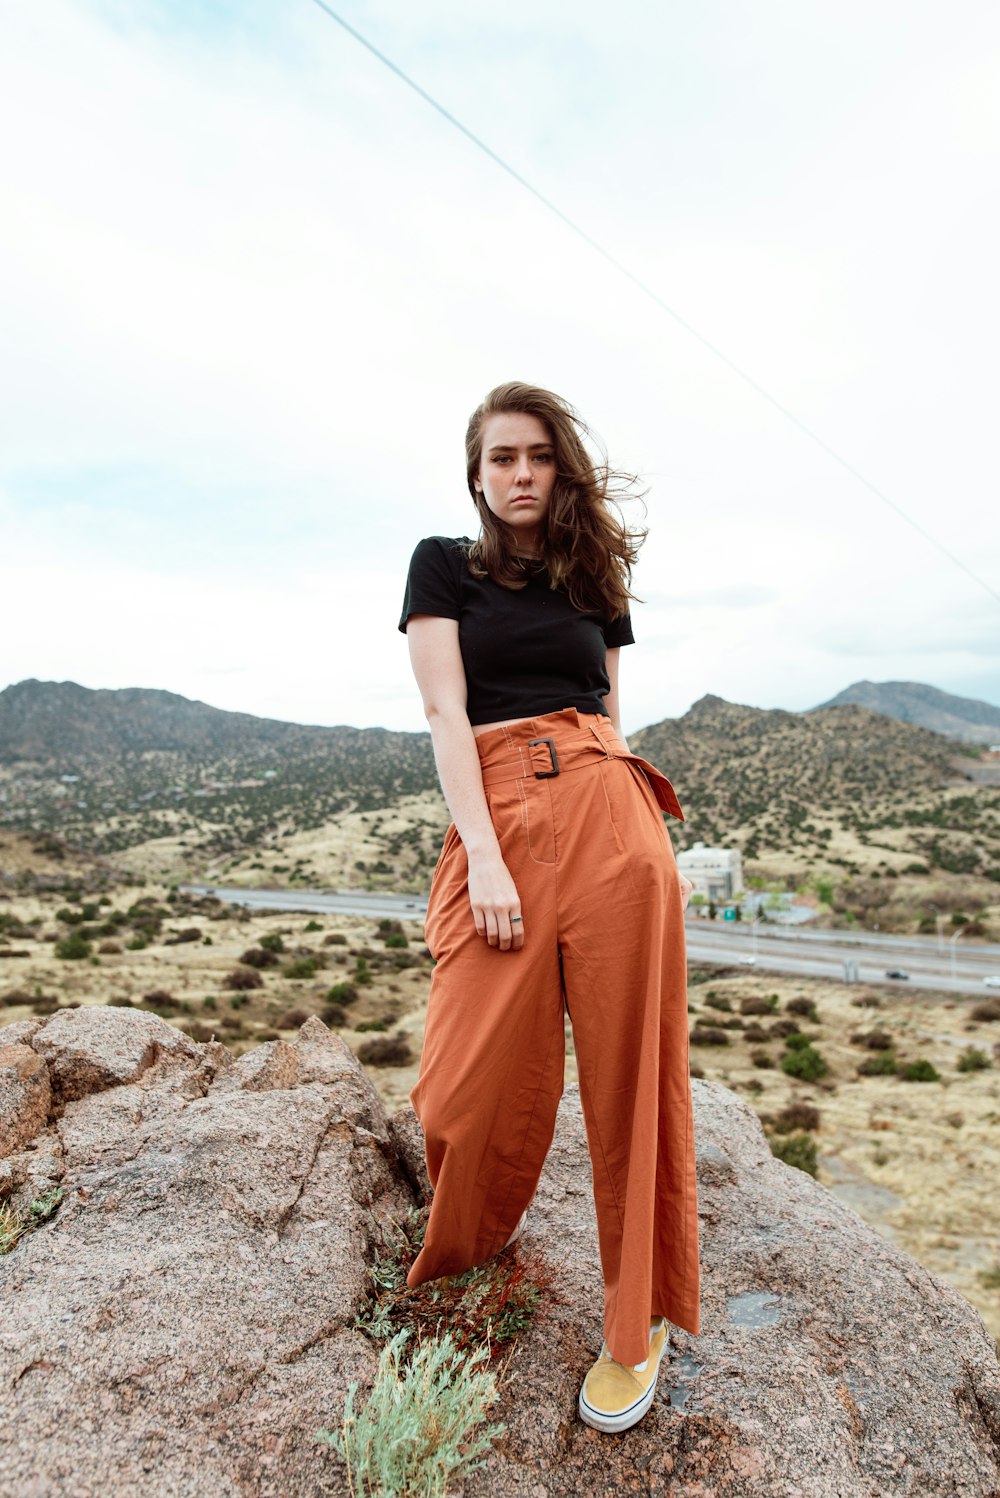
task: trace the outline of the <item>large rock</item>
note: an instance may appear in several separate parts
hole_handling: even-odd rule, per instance
[[[131,1042],[123,1029],[115,1042],[82,1009],[59,1015],[30,1038],[54,1075],[101,1088],[70,1100],[35,1144],[38,1155],[57,1160],[65,1195],[56,1215],[0,1260],[0,1494],[10,1498],[62,1494],[80,1498],[309,1494],[340,1490],[341,1468],[314,1432],[335,1423],[351,1378],[369,1379],[376,1359],[370,1344],[353,1328],[378,1227],[412,1206],[375,1089],[341,1041],[312,1019],[293,1043],[264,1045],[237,1061],[220,1045],[201,1046],[148,1031],[148,1017],[117,1010],[115,1024],[136,1025]],[[27,1152],[10,1157],[12,1200],[26,1199],[40,1179],[24,1169]],[[115,1067],[130,1081],[110,1082]]]
[[[662,1365],[655,1404],[639,1424],[617,1437],[584,1428],[575,1415],[580,1382],[600,1348],[602,1302],[589,1162],[577,1088],[568,1089],[560,1107],[557,1133],[522,1241],[562,1264],[559,1303],[525,1335],[511,1363],[511,1380],[495,1415],[510,1428],[487,1468],[468,1482],[467,1495],[586,1495],[644,1492],[740,1498],[880,1498],[890,1495],[965,1495],[986,1498],[1000,1494],[1000,1370],[994,1345],[978,1313],[956,1291],[895,1248],[809,1176],[774,1159],[754,1111],[720,1083],[693,1082],[698,1163],[703,1332],[696,1338],[671,1327],[672,1352]]]
[[[0,1495],[4,1498],[129,1498],[140,1492],[151,1498],[312,1498],[347,1492],[346,1473],[315,1431],[336,1424],[350,1379],[370,1382],[376,1352],[352,1326],[380,1229],[427,1190],[418,1125],[409,1109],[387,1120],[375,1090],[344,1044],[311,1019],[291,1044],[273,1041],[235,1060],[220,1044],[196,1045],[153,1017],[120,1011],[110,1024],[79,1009],[18,1032],[11,1091],[0,1091],[0,1126],[20,1141],[0,1167],[0,1194],[23,1206],[42,1186],[61,1181],[65,1194],[57,1213],[0,1260]],[[589,1431],[575,1416],[579,1383],[600,1346],[602,1299],[587,1148],[576,1088],[569,1089],[523,1243],[557,1267],[558,1298],[520,1341],[496,1416],[510,1427],[483,1470],[465,1481],[466,1497],[667,1493],[722,1498],[834,1498],[1000,1494],[1000,1368],[980,1316],[956,1293],[872,1231],[824,1188],[773,1158],[754,1112],[719,1084],[694,1083],[702,1237],[703,1333],[696,1339],[674,1328],[654,1407],[638,1426],[616,1438]],[[47,1122],[40,1109],[26,1048],[45,1063],[52,1089]],[[22,1110],[11,1123],[12,1098],[27,1077]]]

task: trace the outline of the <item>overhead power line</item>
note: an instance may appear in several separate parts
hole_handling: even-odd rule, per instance
[[[989,584],[808,425],[663,299],[658,293],[520,173],[352,25],[323,0],[313,0],[317,7],[347,32],[520,186],[529,193],[593,250],[635,286],[658,307],[855,479],[1000,604],[1000,593]]]

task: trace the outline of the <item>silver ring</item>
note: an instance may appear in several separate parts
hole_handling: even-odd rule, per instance
[[[511,923],[520,922],[524,919],[520,916],[510,917]]]

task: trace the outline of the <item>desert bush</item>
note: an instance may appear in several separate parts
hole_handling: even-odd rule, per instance
[[[786,1134],[795,1131],[813,1131],[820,1127],[820,1114],[818,1108],[803,1101],[796,1101],[789,1104],[774,1117],[773,1126],[777,1132]]]
[[[355,1003],[359,996],[357,989],[351,983],[341,982],[331,986],[326,995],[326,999],[331,1003],[345,1005]]]
[[[404,1033],[400,1032],[392,1036],[377,1036],[363,1042],[358,1049],[357,1055],[362,1064],[386,1066],[407,1066],[413,1059],[412,1052]]]
[[[817,1173],[817,1148],[815,1140],[807,1133],[793,1133],[777,1138],[770,1136],[769,1141],[772,1152],[776,1158],[815,1177]]]
[[[140,951],[146,949],[148,945],[147,941],[144,936],[137,935],[126,942],[126,950],[131,951]]]
[[[870,993],[864,993],[851,999],[852,1006],[862,1008],[877,1008],[881,1007],[881,1000],[878,995]]]
[[[893,1040],[889,1032],[883,1029],[876,1029],[869,1032],[856,1032],[850,1036],[851,1044],[862,1046],[871,1050],[887,1050],[892,1048]]]
[[[964,1050],[957,1062],[957,1068],[961,1073],[987,1069],[992,1066],[992,1061],[988,1054],[980,1049],[970,1046]]]
[[[894,1074],[897,1070],[897,1060],[891,1052],[881,1052],[868,1057],[858,1065],[858,1075],[863,1076],[888,1075]]]
[[[194,942],[202,940],[202,931],[196,927],[190,927],[172,933],[164,939],[163,945],[176,945]]]
[[[460,1354],[450,1334],[420,1342],[405,1368],[401,1352],[410,1333],[405,1327],[382,1350],[368,1402],[360,1412],[355,1409],[356,1380],[349,1384],[342,1425],[338,1431],[319,1430],[315,1437],[333,1447],[347,1466],[353,1498],[402,1498],[406,1495],[432,1495],[453,1491],[456,1479],[481,1467],[494,1441],[506,1431],[504,1425],[485,1425],[486,1413],[498,1396],[497,1375],[482,1366],[490,1354],[482,1346],[469,1355]]]
[[[826,1074],[829,1069],[827,1064],[818,1051],[808,1044],[802,1047],[788,1051],[781,1059],[781,1068],[787,1075],[807,1081],[812,1081]]]
[[[252,967],[240,965],[233,970],[222,979],[222,986],[226,989],[238,993],[262,988],[264,985],[260,973]]]
[[[971,1009],[970,1018],[975,1021],[987,1023],[996,1021],[1000,1021],[1000,999],[991,999],[977,1004]]]
[[[279,965],[280,960],[277,951],[261,946],[259,947],[252,947],[243,953],[239,960],[241,964],[261,970]]]
[[[800,1033],[800,1027],[796,1021],[790,1018],[788,1019],[779,1019],[772,1024],[770,1031],[771,1036],[776,1038],[783,1039],[795,1034]]]
[[[788,1050],[796,1051],[808,1047],[811,1043],[812,1037],[800,1032],[795,1032],[786,1037],[785,1043]]]
[[[309,920],[303,929],[305,933],[312,933],[320,931],[323,929],[322,924],[313,919]]]
[[[136,1007],[132,999],[128,996],[118,995],[110,998],[105,1001],[106,1007],[114,1007],[131,1008]]]
[[[271,933],[261,938],[259,942],[259,946],[269,951],[276,953],[282,953],[285,949],[283,937],[280,933]]]
[[[388,1028],[387,1023],[381,1019],[375,1019],[364,1021],[354,1026],[355,1030],[359,1033],[372,1032],[385,1032]]]
[[[323,946],[340,945],[347,945],[347,937],[341,933],[333,933],[324,937]]]
[[[202,1000],[202,1007],[209,1010],[217,1010],[217,1000],[214,994],[209,994]]]
[[[387,949],[397,949],[409,947],[409,941],[407,936],[402,931],[389,933],[385,938],[384,944]]]
[[[743,1034],[745,1039],[752,1042],[760,1042],[765,1041],[769,1038],[767,1030],[760,1023],[753,1022],[745,1027]]]
[[[372,982],[372,974],[369,968],[367,959],[363,956],[358,956],[354,971],[354,981],[357,985],[364,986],[369,986]]]
[[[775,1064],[772,1056],[768,1053],[763,1051],[758,1050],[751,1052],[751,1060],[754,1066],[759,1069],[772,1069]]]
[[[317,971],[318,965],[314,956],[296,958],[283,969],[285,977],[294,981],[301,981],[313,978]]]
[[[765,1015],[773,1012],[775,1007],[769,998],[765,998],[758,996],[747,996],[740,1001],[740,1013],[745,1016],[756,1016]]]
[[[899,1073],[903,1080],[918,1082],[940,1080],[940,1075],[930,1061],[924,1058],[904,1065]]]
[[[165,989],[154,989],[143,996],[143,1003],[155,1010],[163,1012],[179,1012],[183,1009],[180,1002]]]
[[[347,1012],[341,1004],[327,1004],[322,1010],[320,1014],[321,1021],[330,1028],[336,1029],[348,1027],[349,1019]]]
[[[119,954],[123,951],[119,942],[112,940],[103,940],[98,947],[98,952],[103,955],[108,955]]]
[[[312,1016],[310,1011],[300,1007],[292,1007],[274,1021],[276,1029],[299,1029]]]
[[[705,1006],[719,1011],[728,1012],[732,1012],[732,1004],[730,1000],[727,996],[719,994],[713,990],[709,990],[706,994],[704,1000]]]
[[[809,1018],[814,1023],[819,1023],[819,1016],[814,1001],[810,998],[802,996],[796,996],[786,1002],[785,1012]]]
[[[729,1035],[721,1028],[695,1024],[690,1033],[689,1040],[691,1045],[715,1045],[720,1046],[729,1044]]]
[[[92,945],[79,931],[71,930],[69,934],[56,942],[54,950],[55,957],[62,960],[83,960],[89,958],[92,953]]]
[[[197,1043],[206,1044],[214,1038],[215,1030],[197,1020],[184,1021],[183,1028],[190,1038]]]

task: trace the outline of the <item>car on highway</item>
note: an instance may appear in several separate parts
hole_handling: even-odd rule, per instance
[[[741,957],[740,962],[744,965],[755,965],[757,959],[753,956]]]
[[[1000,975],[988,975],[982,979],[983,984],[989,987],[1000,989]]]
[[[885,978],[896,980],[909,980],[909,974],[903,970],[894,968],[886,971]]]

